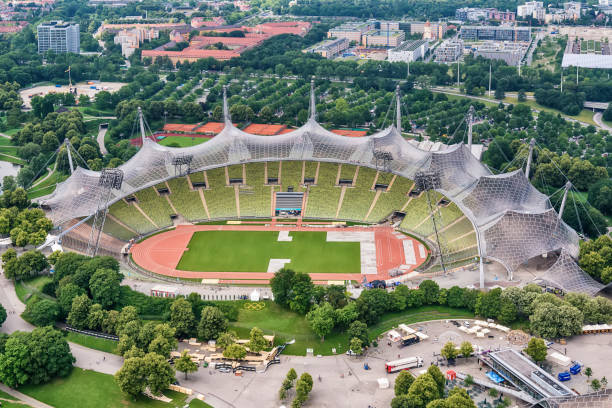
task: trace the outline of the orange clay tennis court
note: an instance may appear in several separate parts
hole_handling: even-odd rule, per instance
[[[207,272],[178,270],[177,266],[188,246],[194,233],[200,231],[298,231],[331,232],[336,235],[345,233],[350,234],[357,232],[373,232],[375,248],[375,259],[365,260],[370,263],[375,262],[375,268],[370,268],[374,272],[363,275],[359,273],[309,273],[315,283],[326,283],[330,281],[352,280],[361,282],[364,276],[369,281],[389,278],[391,270],[400,269],[405,273],[411,272],[427,259],[428,249],[416,239],[397,232],[390,226],[340,228],[336,227],[261,225],[180,225],[174,229],[158,234],[132,246],[131,250],[132,258],[136,264],[148,271],[165,276],[192,279],[208,279],[217,280],[221,283],[268,283],[273,274],[268,272]],[[404,253],[406,247],[411,253]],[[362,253],[362,263],[365,258]]]

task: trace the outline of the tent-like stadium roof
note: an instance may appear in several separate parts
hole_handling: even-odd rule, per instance
[[[377,158],[386,157],[385,171],[411,179],[419,172],[434,173],[439,179],[438,191],[453,201],[471,221],[477,232],[480,256],[499,261],[511,274],[519,266],[535,256],[552,251],[564,250],[565,261],[557,267],[572,276],[582,271],[570,257],[577,258],[579,238],[575,231],[560,219],[545,195],[535,189],[520,170],[505,174],[493,175],[487,167],[475,158],[462,142],[440,151],[428,151],[420,150],[401,136],[397,126],[391,126],[369,137],[354,138],[337,135],[323,128],[315,120],[314,97],[312,93],[310,118],[305,125],[291,132],[274,136],[258,136],[241,131],[231,123],[226,97],[224,101],[225,127],[215,138],[204,144],[182,148],[166,147],[146,139],[141,149],[130,160],[119,167],[124,173],[122,188],[111,192],[110,204],[141,190],[178,176],[175,164],[176,159],[188,155],[192,156],[190,171],[195,172],[223,166],[248,162],[288,160],[308,160],[344,163],[381,169]],[[77,217],[85,217],[96,213],[103,189],[98,184],[101,173],[78,167],[68,179],[58,185],[54,193],[40,201],[50,209],[50,217],[56,226]]]

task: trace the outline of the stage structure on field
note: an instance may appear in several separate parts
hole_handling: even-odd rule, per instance
[[[510,279],[517,268],[534,257],[563,250],[572,260],[559,265],[570,274],[580,274],[592,292],[600,287],[574,263],[578,255],[579,235],[560,218],[547,197],[532,186],[523,169],[501,174],[494,174],[472,154],[468,146],[462,143],[446,146],[443,150],[433,151],[420,150],[401,136],[401,116],[399,108],[396,123],[370,136],[357,138],[340,136],[325,129],[316,120],[314,88],[310,100],[309,118],[303,126],[288,133],[275,136],[260,136],[247,133],[235,127],[230,120],[227,98],[224,91],[224,129],[209,142],[191,147],[176,148],[159,145],[145,136],[141,125],[143,145],[136,155],[119,167],[123,174],[123,182],[120,189],[110,189],[108,204],[112,204],[139,191],[183,174],[187,164],[189,174],[242,163],[274,161],[323,161],[367,167],[413,180],[420,174],[436,175],[432,189],[450,199],[474,225],[481,265],[480,284],[484,287],[483,259],[495,260],[505,267]],[[107,187],[99,184],[100,173],[77,167],[73,174],[50,195],[39,200],[56,226],[78,217],[87,217],[99,212],[100,198]],[[531,147],[527,168],[531,162]],[[396,103],[400,104],[398,92]]]

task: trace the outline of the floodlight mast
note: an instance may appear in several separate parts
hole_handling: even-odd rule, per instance
[[[93,257],[97,255],[101,235],[105,222],[111,197],[112,190],[120,190],[122,185],[124,175],[122,169],[112,168],[106,168],[102,170],[98,183],[101,189],[99,194],[98,205],[93,221],[91,233],[86,252],[86,254]]]
[[[399,133],[401,134],[402,130],[401,109],[400,99],[400,88],[399,83],[396,88],[396,127]]]
[[[536,139],[532,138],[529,145],[529,150],[526,168],[525,170],[525,174],[528,180],[530,177],[530,169],[532,161],[533,151],[535,144],[535,140]]]
[[[145,130],[144,121],[143,115],[141,107],[138,107],[138,115],[140,130],[141,134],[142,146],[144,147],[146,136]]]
[[[558,215],[558,219],[561,220],[563,215],[564,209],[565,209],[568,192],[572,185],[571,182],[568,181],[565,186],[564,193]]]
[[[474,115],[475,110],[473,106],[470,106],[468,113],[467,122],[468,120],[468,148],[471,153],[473,138],[472,128]]]
[[[70,170],[71,175],[72,174],[74,170],[73,162],[71,153],[70,148],[70,142],[68,138],[65,138],[64,142],[66,147],[68,158]]]
[[[315,83],[314,76],[311,80],[310,89],[310,100],[309,104],[310,110],[310,114],[309,118],[312,120],[316,120],[316,106],[315,93],[314,86],[315,88]]]
[[[437,215],[437,207],[434,211],[434,205],[432,204],[431,191],[440,188],[441,183],[439,174],[432,172],[418,172],[415,176],[415,182],[419,189],[420,190],[425,192],[436,238],[436,242],[438,246],[438,250],[440,255],[440,263],[444,274],[447,275],[446,266],[444,258],[444,253],[445,245],[442,244],[436,220]]]

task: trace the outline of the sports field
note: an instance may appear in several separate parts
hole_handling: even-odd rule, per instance
[[[305,273],[360,273],[360,242],[326,242],[326,232],[296,231],[290,231],[291,241],[278,241],[279,231],[196,231],[193,235],[188,245],[188,250],[184,252],[177,266],[178,270],[206,272],[266,272],[271,259],[292,259],[286,267]]]

